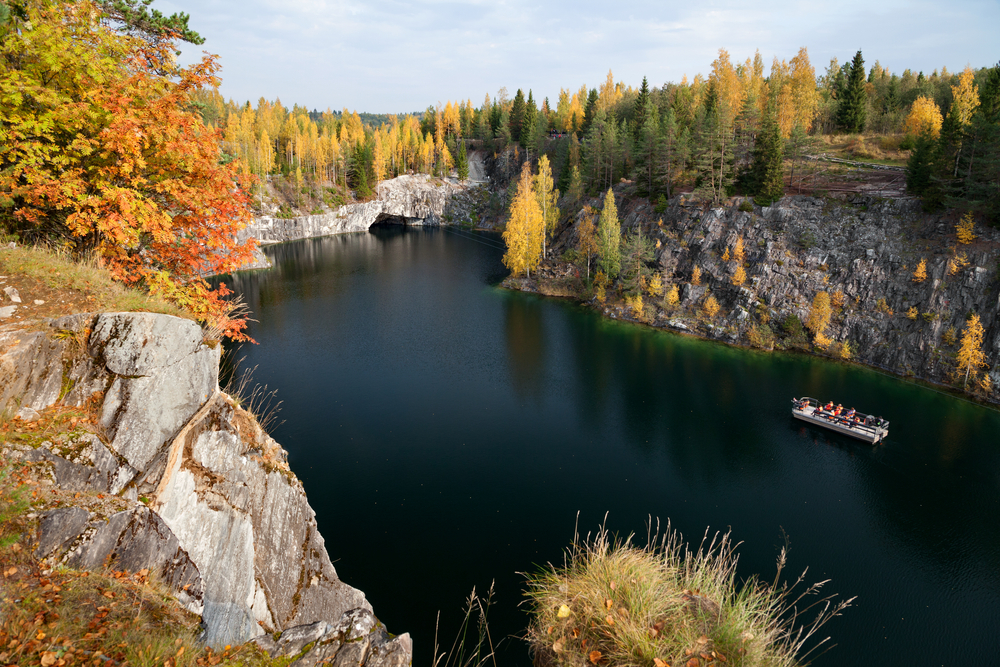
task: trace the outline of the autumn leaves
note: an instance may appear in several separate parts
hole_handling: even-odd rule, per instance
[[[172,43],[151,44],[139,38],[115,32],[102,24],[96,12],[80,11],[76,4],[28,2],[26,6],[30,28],[7,35],[0,45],[0,123],[4,138],[0,145],[0,225],[28,240],[39,241],[81,254],[94,252],[115,278],[127,284],[139,284],[197,312],[203,321],[230,336],[240,338],[244,323],[200,276],[232,271],[251,259],[254,242],[238,242],[237,233],[251,217],[235,163],[222,164],[218,133],[204,125],[192,103],[192,95],[199,87],[216,84],[219,66],[211,56],[187,68],[174,67]]]
[[[530,278],[532,270],[537,268],[544,256],[547,238],[554,228],[559,216],[557,204],[560,192],[554,188],[548,157],[543,155],[538,161],[538,175],[532,174],[530,161],[524,162],[514,199],[511,204],[509,217],[503,237],[508,249],[502,261],[515,275],[525,274]]]

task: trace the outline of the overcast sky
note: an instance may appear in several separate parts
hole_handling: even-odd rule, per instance
[[[781,0],[766,2],[696,0],[652,2],[610,0],[542,3],[516,0],[458,2],[447,0],[239,0],[156,0],[153,6],[168,14],[179,10],[191,15],[190,26],[207,40],[202,47],[185,46],[183,60],[189,62],[204,50],[221,56],[224,96],[239,101],[280,98],[285,105],[391,113],[418,111],[440,101],[471,99],[476,108],[499,88],[533,90],[537,101],[547,96],[554,107],[560,88],[596,87],[612,69],[615,79],[637,87],[644,75],[656,86],[699,73],[707,74],[719,48],[727,48],[734,62],[743,61],[759,49],[769,69],[772,58],[790,59],[805,45],[819,75],[834,56],[842,63],[861,49],[868,67],[877,60],[894,72],[974,67],[993,66],[1000,58],[1000,2],[996,0]]]

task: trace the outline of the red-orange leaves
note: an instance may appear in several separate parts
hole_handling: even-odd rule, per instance
[[[218,131],[204,125],[192,104],[191,94],[203,86],[216,85],[218,66],[213,55],[185,69],[173,65],[172,43],[155,46],[101,26],[91,3],[48,3],[28,1],[30,28],[6,36],[0,48],[0,221],[27,236],[98,254],[119,281],[157,287],[216,325],[230,307],[199,278],[204,275],[229,272],[251,258],[254,241],[238,242],[237,233],[250,219],[248,201],[235,164],[222,165]]]

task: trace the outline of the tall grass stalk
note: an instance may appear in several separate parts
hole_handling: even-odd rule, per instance
[[[710,663],[755,666],[791,667],[801,664],[830,638],[818,639],[819,629],[849,606],[854,598],[841,601],[820,594],[825,581],[801,589],[806,572],[791,585],[778,584],[788,556],[785,548],[778,557],[778,574],[773,583],[763,583],[756,576],[740,583],[736,573],[738,558],[731,533],[705,533],[696,551],[668,523],[661,533],[658,521],[655,530],[650,526],[645,546],[635,546],[632,535],[622,540],[610,534],[603,523],[595,535],[580,539],[578,532],[564,555],[563,567],[548,566],[528,577],[527,597],[533,612],[528,637],[537,665],[663,666]]]
[[[484,598],[479,596],[474,588],[467,599],[462,623],[449,651],[445,652],[440,651],[438,640],[440,613],[439,611],[435,628],[433,667],[482,667],[491,664],[496,667],[496,650],[488,627],[488,611],[493,601],[495,581],[493,582]],[[470,638],[470,632],[474,627],[475,634]]]

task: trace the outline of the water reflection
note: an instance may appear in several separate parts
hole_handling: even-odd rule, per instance
[[[260,381],[280,390],[286,423],[274,435],[289,449],[292,468],[303,481],[341,576],[364,590],[389,629],[414,633],[418,662],[429,663],[436,611],[457,610],[470,587],[497,581],[500,603],[491,613],[497,635],[518,634],[524,626],[518,572],[560,557],[579,510],[583,529],[593,528],[610,509],[613,530],[642,533],[648,515],[668,518],[693,537],[708,527],[732,527],[743,545],[739,575],[771,575],[782,529],[791,537],[794,575],[807,565],[818,579],[832,578],[834,590],[862,598],[829,628],[839,646],[814,664],[987,664],[994,654],[993,634],[1000,621],[1000,529],[995,519],[1000,508],[1000,413],[867,370],[804,356],[756,353],[609,321],[570,303],[497,290],[494,285],[504,272],[494,239],[462,236],[445,231],[383,228],[367,234],[317,239],[268,248],[274,270],[238,275],[234,281],[257,315],[250,332],[261,344],[240,349]],[[833,400],[892,419],[890,439],[875,449],[792,421],[789,399],[797,394]],[[527,665],[531,659],[515,644],[503,664]]]

